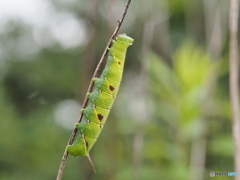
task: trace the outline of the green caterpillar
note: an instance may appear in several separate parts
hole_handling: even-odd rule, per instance
[[[116,40],[113,40],[112,46],[109,50],[109,52],[106,65],[100,77],[93,79],[94,85],[92,92],[87,95],[89,99],[86,108],[81,110],[83,114],[81,122],[75,125],[79,132],[75,140],[72,145],[67,145],[67,152],[73,156],[87,156],[94,169],[93,164],[89,155],[89,152],[93,146],[97,139],[105,123],[118,91],[121,82],[124,64],[127,48],[132,44],[134,40],[125,34],[121,34],[117,36]]]

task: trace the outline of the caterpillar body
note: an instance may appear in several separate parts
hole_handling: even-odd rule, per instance
[[[112,46],[109,50],[107,61],[104,69],[100,77],[93,79],[94,86],[92,92],[88,94],[88,103],[86,107],[81,110],[83,115],[81,122],[75,125],[79,132],[75,140],[72,145],[67,145],[67,152],[73,156],[87,156],[91,164],[93,165],[90,157],[89,152],[93,146],[97,139],[106,121],[114,101],[118,92],[119,87],[121,82],[126,53],[128,47],[132,44],[134,40],[125,34],[121,34],[112,42]]]

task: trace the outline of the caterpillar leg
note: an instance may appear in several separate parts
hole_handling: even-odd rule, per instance
[[[80,133],[79,132],[77,139],[72,145],[68,145],[67,148],[67,152],[73,156],[86,156],[92,167],[95,173],[96,173],[96,170],[91,158],[89,154],[89,151],[95,142],[97,140],[89,137],[86,137],[86,140],[84,134]],[[80,123],[76,123],[75,127],[82,129],[82,124]]]
[[[84,138],[85,137],[82,137],[81,133],[79,133],[77,138],[75,139],[77,139],[72,145],[68,145],[67,148],[67,152],[70,154],[75,157],[76,156],[87,156],[88,154],[87,148],[86,145]]]

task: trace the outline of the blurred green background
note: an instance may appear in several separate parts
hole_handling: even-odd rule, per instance
[[[119,93],[107,122],[98,140],[91,151],[91,156],[97,170],[95,175],[86,157],[68,158],[63,178],[69,180],[121,180],[125,179],[142,180],[199,180],[212,179],[209,175],[210,171],[221,172],[234,172],[233,161],[233,146],[230,113],[228,79],[228,17],[229,1],[223,0],[133,0],[121,29],[119,33],[126,33],[135,39],[134,44],[128,50],[122,84]],[[55,179],[64,150],[80,111],[87,88],[95,68],[124,8],[126,1],[120,0],[24,0],[18,1],[9,0],[0,2],[0,161],[0,180],[50,180]],[[234,179],[231,177],[214,177],[221,180]]]

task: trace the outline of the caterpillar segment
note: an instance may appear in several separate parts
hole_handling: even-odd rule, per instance
[[[75,125],[79,132],[75,140],[72,145],[67,145],[67,152],[73,156],[87,156],[88,159],[93,167],[95,172],[95,169],[89,154],[89,152],[93,146],[97,139],[106,121],[114,101],[118,92],[122,77],[123,70],[127,48],[133,43],[133,39],[129,37],[125,34],[121,34],[117,36],[116,40],[113,40],[112,46],[109,50],[107,61],[106,65],[100,77],[93,79],[94,84],[93,89],[91,93],[87,94],[88,98],[88,102],[87,107],[81,110],[83,115],[81,122]]]

